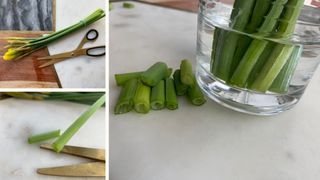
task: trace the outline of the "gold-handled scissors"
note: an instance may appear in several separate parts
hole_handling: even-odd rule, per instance
[[[83,147],[69,146],[65,146],[61,153],[63,153],[95,160],[95,162],[91,162],[79,164],[63,166],[46,168],[41,168],[37,169],[37,173],[45,175],[59,176],[78,177],[105,177],[105,150],[103,149],[87,148]],[[51,144],[41,144],[40,148],[53,151]]]
[[[38,60],[49,60],[49,61],[39,66],[39,68],[43,68],[48,66],[74,57],[86,55],[86,56],[95,57],[104,56],[105,54],[105,46],[98,46],[87,48],[83,48],[84,44],[88,43],[86,42],[94,41],[98,38],[99,34],[97,30],[93,29],[92,29],[88,31],[78,46],[75,50],[50,56],[49,56],[38,58]]]

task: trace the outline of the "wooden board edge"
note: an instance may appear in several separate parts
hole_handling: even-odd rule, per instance
[[[47,82],[29,81],[0,81],[0,88],[59,88],[58,84],[54,82]]]

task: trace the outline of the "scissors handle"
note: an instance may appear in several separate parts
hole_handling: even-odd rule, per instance
[[[76,49],[80,49],[83,48],[84,44],[90,41],[95,41],[99,36],[99,34],[97,30],[95,29],[90,29],[83,38],[80,43]]]
[[[96,57],[104,56],[106,52],[105,47],[106,46],[95,46],[97,47],[87,48],[86,50],[86,54],[87,56]]]
[[[99,36],[99,34],[97,30],[96,29],[92,29],[88,31],[86,35],[87,40],[91,41],[96,40]]]

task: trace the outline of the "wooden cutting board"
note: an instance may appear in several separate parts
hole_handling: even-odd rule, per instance
[[[56,88],[60,87],[60,83],[53,65],[45,68],[41,69],[37,67],[43,62],[38,61],[37,58],[50,55],[47,48],[38,51],[22,59],[17,60],[13,61],[4,61],[2,58],[5,50],[3,49],[6,44],[5,40],[3,40],[3,37],[38,37],[45,32],[7,32],[5,31],[0,33],[0,88]]]

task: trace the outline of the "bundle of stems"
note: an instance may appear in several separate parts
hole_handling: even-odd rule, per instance
[[[291,38],[296,24],[302,8],[304,4],[304,0],[235,0],[234,7],[231,17],[232,22],[230,25],[233,29],[254,35],[250,36],[241,35],[235,32],[228,31],[218,28],[215,31],[212,52],[211,72],[217,77],[224,81],[228,84],[243,88],[246,88],[261,92],[271,91],[279,93],[285,93],[288,89],[292,76],[301,52],[301,48],[285,43],[279,43],[279,40],[284,42]],[[267,39],[277,39],[277,42],[266,40]]]
[[[34,100],[56,100],[67,101],[84,104],[91,105],[101,97],[105,94],[102,92],[4,92],[3,94],[7,95],[7,96],[16,98]]]
[[[105,16],[105,12],[101,9],[98,9],[90,15],[78,23],[54,33],[37,38],[24,38],[16,37],[4,38],[6,39],[8,44],[5,47],[7,50],[3,57],[4,60],[15,60],[20,59],[36,51],[45,47],[49,44],[64,37],[65,36],[74,32],[93,23],[102,18]]]

